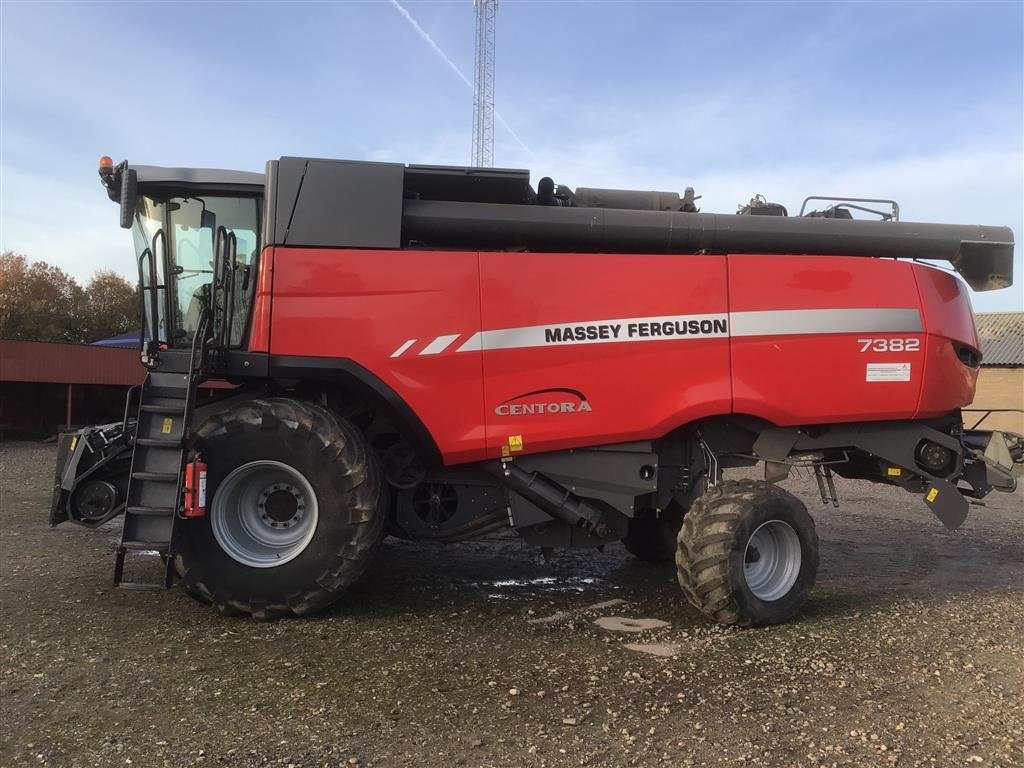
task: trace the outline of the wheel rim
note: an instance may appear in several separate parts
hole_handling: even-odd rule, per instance
[[[90,522],[94,522],[100,520],[114,509],[117,498],[117,492],[115,487],[109,482],[95,480],[86,483],[78,488],[72,496],[75,511],[82,518]]]
[[[214,537],[225,553],[238,562],[255,568],[271,568],[288,562],[303,552],[315,534],[318,520],[318,504],[312,486],[299,471],[281,462],[265,460],[250,462],[235,469],[222,482],[214,495],[210,515]]]
[[[785,596],[794,585],[799,575],[802,559],[800,540],[794,529],[787,523],[781,520],[771,520],[760,525],[749,538],[744,555],[744,575],[748,587],[755,597],[766,602],[778,600]]]

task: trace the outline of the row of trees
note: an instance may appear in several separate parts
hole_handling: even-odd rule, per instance
[[[0,256],[0,338],[75,343],[87,343],[120,334],[139,327],[139,305],[137,287],[111,270],[97,270],[84,288],[64,271],[43,261],[29,261],[25,256],[6,250]]]

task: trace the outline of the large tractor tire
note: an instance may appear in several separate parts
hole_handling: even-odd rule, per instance
[[[819,562],[818,541],[814,523],[803,503],[787,491],[762,481],[743,480],[724,482],[712,487],[691,506],[680,529],[676,559],[679,582],[689,601],[709,618],[724,625],[755,626],[783,623],[793,617],[805,602],[814,583]]]
[[[627,551],[640,560],[651,562],[672,562],[676,552],[678,535],[685,512],[684,506],[673,500],[667,507],[659,512],[653,509],[638,510],[637,515],[629,520],[626,537],[622,541]]]
[[[305,615],[321,610],[339,598],[362,574],[383,535],[386,513],[379,462],[360,432],[348,422],[314,403],[282,398],[249,400],[208,418],[195,432],[195,446],[208,466],[207,516],[182,522],[178,566],[187,593],[227,615],[247,615],[261,619]]]

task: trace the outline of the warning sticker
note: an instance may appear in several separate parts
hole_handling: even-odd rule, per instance
[[[172,429],[173,424],[173,420],[170,418],[164,418],[162,423],[161,434],[170,434]]]
[[[523,440],[522,435],[510,435],[508,438],[508,446],[511,452],[523,451]]]
[[[866,382],[909,382],[911,379],[911,363],[907,362],[899,363],[866,363]]]

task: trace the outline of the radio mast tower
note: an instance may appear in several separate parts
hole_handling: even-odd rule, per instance
[[[495,65],[495,31],[498,0],[473,0],[476,18],[473,121],[473,136],[471,158],[471,165],[478,167],[494,167],[494,87]]]

